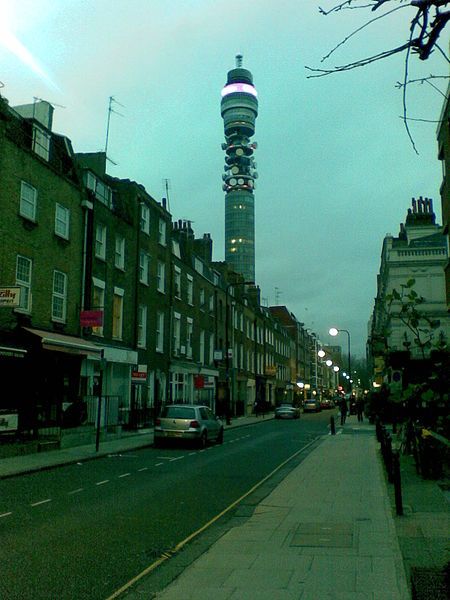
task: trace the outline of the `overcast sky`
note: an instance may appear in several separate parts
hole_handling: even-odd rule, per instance
[[[244,56],[243,66],[252,71],[259,98],[259,112],[254,139],[259,143],[255,154],[259,175],[255,195],[256,217],[256,279],[267,304],[285,304],[308,327],[317,332],[322,343],[338,343],[326,333],[331,325],[351,332],[352,353],[363,356],[378,274],[382,241],[387,232],[396,235],[414,196],[432,197],[439,222],[441,218],[439,194],[441,167],[437,158],[436,123],[409,122],[420,155],[414,153],[401,120],[402,96],[394,84],[403,78],[404,58],[403,54],[365,68],[318,79],[308,79],[305,65],[320,66],[320,58],[369,16],[362,11],[345,11],[326,17],[319,14],[318,5],[329,8],[336,2],[327,0],[37,0],[0,0],[0,92],[14,105],[32,102],[34,97],[46,99],[55,105],[54,131],[69,136],[77,153],[104,150],[109,95],[121,103],[114,108],[124,116],[112,114],[108,154],[110,175],[137,180],[159,201],[164,194],[164,178],[170,181],[169,202],[173,219],[191,219],[197,237],[208,231],[214,239],[214,260],[224,260],[224,194],[222,190],[223,156],[223,126],[220,114],[220,92],[239,52]],[[326,64],[342,64],[403,43],[408,39],[410,9],[401,10],[349,40]],[[437,121],[444,98],[427,83],[409,87],[409,117]],[[410,79],[447,71],[442,57],[437,52],[429,62],[410,61]],[[342,333],[337,341],[346,349],[347,337]],[[448,49],[448,35],[440,43]]]

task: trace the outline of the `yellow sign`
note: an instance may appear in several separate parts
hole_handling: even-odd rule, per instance
[[[19,306],[20,302],[20,287],[0,287],[0,307],[15,307]]]

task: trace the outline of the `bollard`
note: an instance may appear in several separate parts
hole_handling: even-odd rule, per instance
[[[399,516],[403,515],[402,495],[401,486],[400,461],[399,457],[399,453],[397,450],[392,452],[392,469],[394,488],[395,495],[396,513]]]
[[[330,419],[330,427],[331,435],[335,435],[336,434],[335,425],[335,421],[333,416],[331,416]]]
[[[393,455],[392,448],[392,439],[390,435],[391,434],[386,434],[386,467],[388,478],[389,483],[393,483],[394,479],[393,478],[392,459]]]
[[[381,435],[381,422],[379,416],[377,416],[375,420],[375,424],[376,434],[377,441],[381,443],[382,440]]]

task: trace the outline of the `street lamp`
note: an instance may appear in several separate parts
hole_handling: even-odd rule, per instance
[[[351,349],[350,334],[348,330],[344,329],[339,329],[334,327],[329,329],[329,334],[334,337],[338,335],[340,332],[344,332],[347,334],[348,338],[348,372],[351,373]]]
[[[229,303],[229,288],[241,285],[254,285],[254,282],[249,282],[245,281],[241,282],[230,283],[226,285],[225,296],[225,337],[226,355],[225,359],[226,371],[226,422],[229,426],[231,422],[231,404],[230,381],[230,366],[229,343],[229,314],[230,310]]]

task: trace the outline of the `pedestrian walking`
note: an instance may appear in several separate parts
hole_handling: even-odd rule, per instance
[[[357,416],[358,422],[363,422],[363,418],[364,404],[362,399],[360,398],[357,399],[356,406]]]
[[[339,405],[341,420],[340,424],[343,425],[345,424],[347,413],[347,403],[345,398],[341,398]]]

